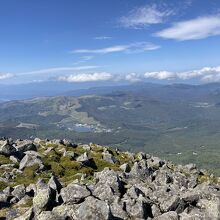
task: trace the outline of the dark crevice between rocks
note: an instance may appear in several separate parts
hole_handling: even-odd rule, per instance
[[[144,203],[143,205],[144,215],[144,219],[146,219],[150,217],[151,218],[153,218],[152,209],[151,210],[151,205],[147,203]]]

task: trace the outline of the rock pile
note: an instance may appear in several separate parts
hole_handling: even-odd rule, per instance
[[[31,219],[42,220],[56,220],[77,219],[83,220],[92,219],[102,220],[137,219],[174,220],[202,219],[207,220],[220,220],[220,185],[219,178],[213,176],[202,170],[197,169],[195,165],[175,165],[168,161],[142,153],[133,154],[128,152],[122,152],[97,145],[80,145],[72,144],[66,140],[45,140],[35,139],[35,141],[3,139],[0,142],[0,188],[0,219],[6,219],[27,220]]]

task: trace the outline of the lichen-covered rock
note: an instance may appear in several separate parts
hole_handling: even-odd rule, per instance
[[[153,219],[158,220],[178,220],[178,214],[176,212],[172,211],[165,213]]]
[[[34,153],[29,153],[27,154],[26,154],[22,160],[20,162],[19,169],[22,170],[26,167],[30,167],[36,165],[40,166],[39,167],[39,170],[43,170],[44,169],[44,165],[42,161],[41,157],[40,157]]]
[[[134,178],[138,180],[143,181],[147,179],[150,175],[150,171],[147,165],[147,162],[144,160],[142,160],[138,162],[135,162],[132,168],[131,167],[130,176],[132,178]]]
[[[54,201],[55,201],[56,197],[56,193],[52,188],[48,187],[47,189],[43,189],[38,191],[36,196],[34,196],[33,201],[33,206],[35,214],[39,214],[41,211],[48,210],[52,209]]]
[[[57,216],[57,215],[50,211],[43,211],[38,215],[37,215],[35,219],[38,220],[65,220],[65,218]]]
[[[62,205],[54,207],[52,211],[55,215],[64,219],[76,219],[76,212],[78,208],[81,205],[77,204],[62,204]]]
[[[92,219],[93,220],[110,220],[111,218],[111,214],[109,205],[106,202],[102,201],[90,196],[81,204],[77,211],[77,219],[84,220]]]
[[[14,189],[11,194],[19,200],[20,200],[24,197],[26,193],[26,189],[24,185],[25,184],[20,184],[22,185],[18,185],[14,187]]]
[[[91,195],[91,193],[89,189],[84,185],[74,184],[76,183],[71,183],[66,187],[61,189],[61,190],[60,194],[62,198],[64,203],[79,203],[79,202],[84,200],[87,197]]]
[[[107,168],[106,167],[103,171],[95,174],[95,179],[97,183],[95,187],[95,188],[102,187],[103,189],[103,193],[105,190],[105,186],[107,186],[111,187],[113,194],[116,195],[121,196],[121,195],[124,191],[124,185],[119,175],[114,171]]]
[[[30,209],[20,216],[13,219],[16,220],[32,220],[34,216],[33,208],[30,208]]]

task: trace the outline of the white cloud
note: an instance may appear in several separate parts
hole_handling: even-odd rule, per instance
[[[0,80],[4,80],[9,79],[14,77],[15,75],[11,73],[0,73]]]
[[[75,71],[86,70],[95,69],[99,67],[97,66],[77,66],[75,67],[63,67],[49,68],[45,69],[37,70],[32,71],[18,74],[19,75],[26,75],[43,74],[60,73],[66,73]]]
[[[107,81],[113,79],[113,75],[109,73],[105,72],[102,72],[98,73],[86,73],[74,75],[72,74],[68,76],[61,76],[57,79],[60,81],[75,82],[86,82],[103,81]]]
[[[130,73],[126,75],[125,76],[125,80],[128,81],[133,82],[137,82],[142,80],[142,76],[140,74],[134,73]]]
[[[206,67],[196,70],[187,71],[183,72],[174,72],[164,71],[146,72],[144,75],[145,78],[151,78],[161,80],[174,80],[176,79],[181,80],[185,80],[196,79],[200,81],[207,82],[220,82],[220,66],[216,66],[218,67]]]
[[[175,79],[176,78],[176,74],[172,72],[166,71],[157,71],[153,72],[146,72],[144,75],[145,78],[153,78],[157,79],[162,80],[166,79],[167,80]]]
[[[80,58],[77,62],[72,63],[74,64],[72,65],[80,65],[81,63],[81,66],[83,62],[84,63],[88,61],[93,59],[95,57],[93,56],[83,56],[81,57]]]
[[[113,38],[109,36],[99,36],[94,38],[96,40],[108,40]]]
[[[191,20],[183,21],[175,23],[169,28],[163,30],[155,34],[156,36],[168,39],[174,39],[180,41],[189,40],[193,40],[206,38],[210,36],[220,35],[220,15],[215,15],[217,16],[199,17]]]
[[[97,54],[106,54],[120,52],[125,52],[129,53],[138,52],[142,52],[150,50],[155,50],[161,48],[159,47],[161,46],[157,45],[147,42],[138,42],[134,43],[125,45],[118,45],[104,48],[96,49],[81,49],[73,50],[72,53],[80,53]]]
[[[164,20],[164,18],[174,13],[173,12],[173,11],[165,9],[161,9],[161,10],[154,4],[149,6],[144,6],[136,8],[129,12],[127,16],[124,16],[120,18],[119,22],[121,25],[122,26],[126,28],[143,28],[149,25],[154,24],[162,23]]]

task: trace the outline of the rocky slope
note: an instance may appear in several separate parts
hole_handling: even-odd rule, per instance
[[[197,169],[195,165],[191,164],[185,166],[172,164],[171,162],[162,160],[144,153],[135,154],[112,149],[94,144],[84,145],[77,145],[65,140],[22,140],[0,139],[0,219],[7,219],[26,220],[33,219],[40,220],[93,219],[101,220],[108,219],[134,219],[177,220],[200,219],[215,220],[220,219],[220,179],[211,175],[205,171]]]

